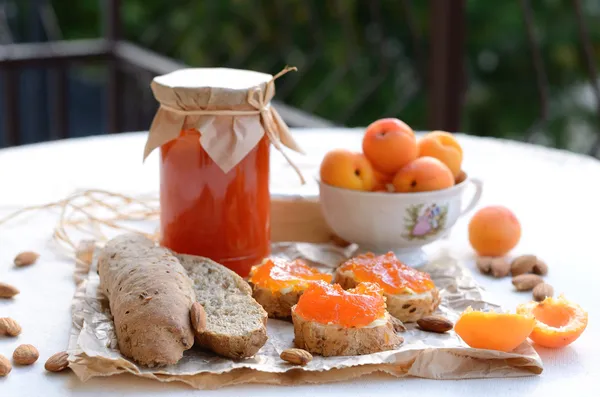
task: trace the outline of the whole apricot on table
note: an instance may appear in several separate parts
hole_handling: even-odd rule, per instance
[[[445,189],[454,185],[454,177],[448,167],[439,160],[431,157],[420,157],[411,162],[398,171],[393,180],[393,185],[396,192],[406,193],[407,192],[424,192]]]
[[[541,302],[531,302],[517,306],[517,313],[533,315],[536,320],[535,326],[529,337],[535,343],[542,346],[552,348],[558,348],[566,346],[577,340],[587,327],[588,319],[588,313],[583,310],[579,305],[569,301],[563,295],[556,298],[549,297]]]
[[[432,131],[418,140],[418,156],[421,157],[427,156],[436,158],[446,164],[451,171],[454,177],[457,178],[461,172],[463,156],[462,148],[452,134],[444,131]]]
[[[416,138],[414,132],[407,124],[396,118],[383,118],[372,123],[367,127],[362,143],[362,151],[372,164],[375,169],[384,174],[394,174],[405,165],[417,158],[418,152]]]
[[[467,345],[474,348],[496,350],[505,352],[509,352],[513,350],[526,340],[534,328],[536,322],[534,316],[530,314],[517,314],[475,311],[469,307],[456,322],[454,327],[455,331]]]
[[[488,256],[495,257],[504,256],[518,244],[521,236],[521,227],[519,221],[512,211],[502,206],[488,206],[477,211],[470,220],[468,228],[468,232],[470,244],[479,256]]]
[[[320,168],[320,177],[322,182],[337,187],[355,190],[368,191],[372,190],[375,185],[375,177],[373,167],[363,154],[342,149],[335,149],[327,153],[322,161]]]

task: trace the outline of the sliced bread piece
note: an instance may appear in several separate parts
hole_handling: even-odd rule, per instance
[[[322,273],[317,269],[309,266],[304,260],[289,260],[282,258],[275,257],[266,259],[259,265],[252,267],[249,277],[249,282],[253,290],[253,296],[263,307],[271,318],[291,319],[291,309],[298,301],[303,292],[314,282],[318,280],[324,281],[330,283],[332,278],[332,274]]]
[[[403,322],[415,322],[424,316],[432,314],[437,308],[440,302],[440,296],[436,287],[423,293],[415,294],[391,294],[385,293],[387,309],[390,314]],[[342,272],[337,270],[334,277],[334,282],[340,284],[345,289],[353,288],[358,284],[354,278],[352,272]]]
[[[377,320],[365,327],[344,327],[334,324],[324,324],[304,319],[294,312],[295,306],[292,310],[292,319],[294,326],[294,342],[297,347],[308,351],[313,354],[318,354],[324,356],[347,356],[369,354],[394,349],[402,344],[403,338],[395,333],[391,318],[387,312],[384,318]]]
[[[187,255],[176,255],[192,280],[197,301],[202,305],[206,314],[206,326],[204,331],[196,334],[196,341],[198,345],[209,349],[222,356],[235,359],[251,357],[267,342],[266,322],[268,313],[253,299],[251,286],[234,272],[219,264],[207,258]]]
[[[298,301],[303,292],[302,290],[286,292],[274,292],[268,289],[255,285],[253,285],[253,298],[267,311],[269,318],[277,318],[286,319],[291,317],[291,309]]]

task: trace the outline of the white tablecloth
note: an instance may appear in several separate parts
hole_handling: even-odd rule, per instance
[[[0,317],[8,316],[20,321],[24,332],[17,338],[0,338],[0,354],[10,357],[15,347],[22,343],[31,343],[41,351],[40,361],[31,367],[16,367],[7,378],[0,378],[0,397],[41,396],[180,396],[270,395],[312,396],[326,393],[331,396],[366,395],[389,396],[425,394],[438,396],[445,395],[501,396],[510,395],[547,396],[565,394],[581,396],[600,396],[600,328],[597,321],[600,316],[599,226],[600,222],[600,161],[564,152],[511,142],[462,136],[458,137],[465,151],[465,171],[484,180],[485,185],[481,205],[502,204],[514,210],[523,225],[522,239],[514,254],[535,253],[547,261],[550,267],[548,279],[556,291],[581,304],[591,314],[588,329],[574,344],[561,350],[539,349],[546,368],[542,375],[525,378],[457,381],[440,381],[372,376],[349,382],[293,387],[242,386],[213,391],[196,391],[183,384],[166,384],[124,376],[80,382],[72,373],[50,374],[43,371],[43,364],[48,356],[66,347],[70,322],[69,306],[74,289],[72,278],[73,264],[52,253],[47,243],[57,215],[50,212],[35,213],[0,227],[0,280],[18,286],[22,292],[14,301],[0,300]],[[152,193],[158,190],[157,152],[141,164],[145,134],[134,133],[62,141],[0,150],[0,217],[21,205],[38,204],[61,198],[79,188],[100,188],[123,193]],[[294,134],[309,155],[293,157],[309,177],[317,171],[319,162],[326,150],[335,147],[360,148],[360,135],[350,130],[296,130]],[[277,151],[272,151],[273,191],[293,191],[306,194],[318,194],[312,178],[305,187],[298,187],[296,176]],[[514,293],[509,279],[495,280],[476,273],[476,277],[505,308],[510,309],[530,299],[530,293]],[[454,250],[468,255],[467,217],[456,224],[450,237]],[[38,264],[30,268],[14,269],[11,262],[15,254],[23,250],[34,250],[43,254]]]

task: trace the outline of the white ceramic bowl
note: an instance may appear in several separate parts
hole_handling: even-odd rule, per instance
[[[459,217],[474,208],[482,195],[482,183],[477,179],[467,177],[464,181],[450,188],[437,191],[414,193],[365,192],[339,188],[323,183],[318,179],[322,212],[326,221],[333,232],[346,241],[358,244],[361,251],[369,251],[377,253],[395,252],[399,259],[416,268],[426,262],[426,257],[421,248],[447,234]],[[463,196],[469,184],[475,187],[473,195],[463,209]]]

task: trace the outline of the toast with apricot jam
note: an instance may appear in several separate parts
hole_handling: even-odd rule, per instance
[[[361,283],[356,288],[346,291],[336,284],[332,285],[319,281],[310,285],[300,298],[298,302],[292,309],[292,319],[294,326],[294,342],[297,347],[322,356],[345,356],[369,354],[394,349],[402,344],[403,338],[396,334],[390,315],[387,311],[383,292],[378,285],[371,283]]]
[[[320,280],[328,283],[332,280],[332,275],[322,273],[300,260],[288,261],[281,258],[267,258],[260,265],[254,266],[251,270],[249,278],[249,282],[253,290],[253,297],[266,311],[271,318],[289,318],[291,315],[291,308],[295,305],[306,288],[313,282]]]
[[[419,319],[434,312],[440,304],[439,292],[428,274],[409,267],[401,263],[392,252],[378,256],[371,253],[360,255],[345,262],[337,268],[334,277],[334,282],[338,283],[344,288],[354,288],[358,283],[367,281],[379,284],[382,288],[386,299],[387,309],[391,315],[403,322],[415,322]]]

